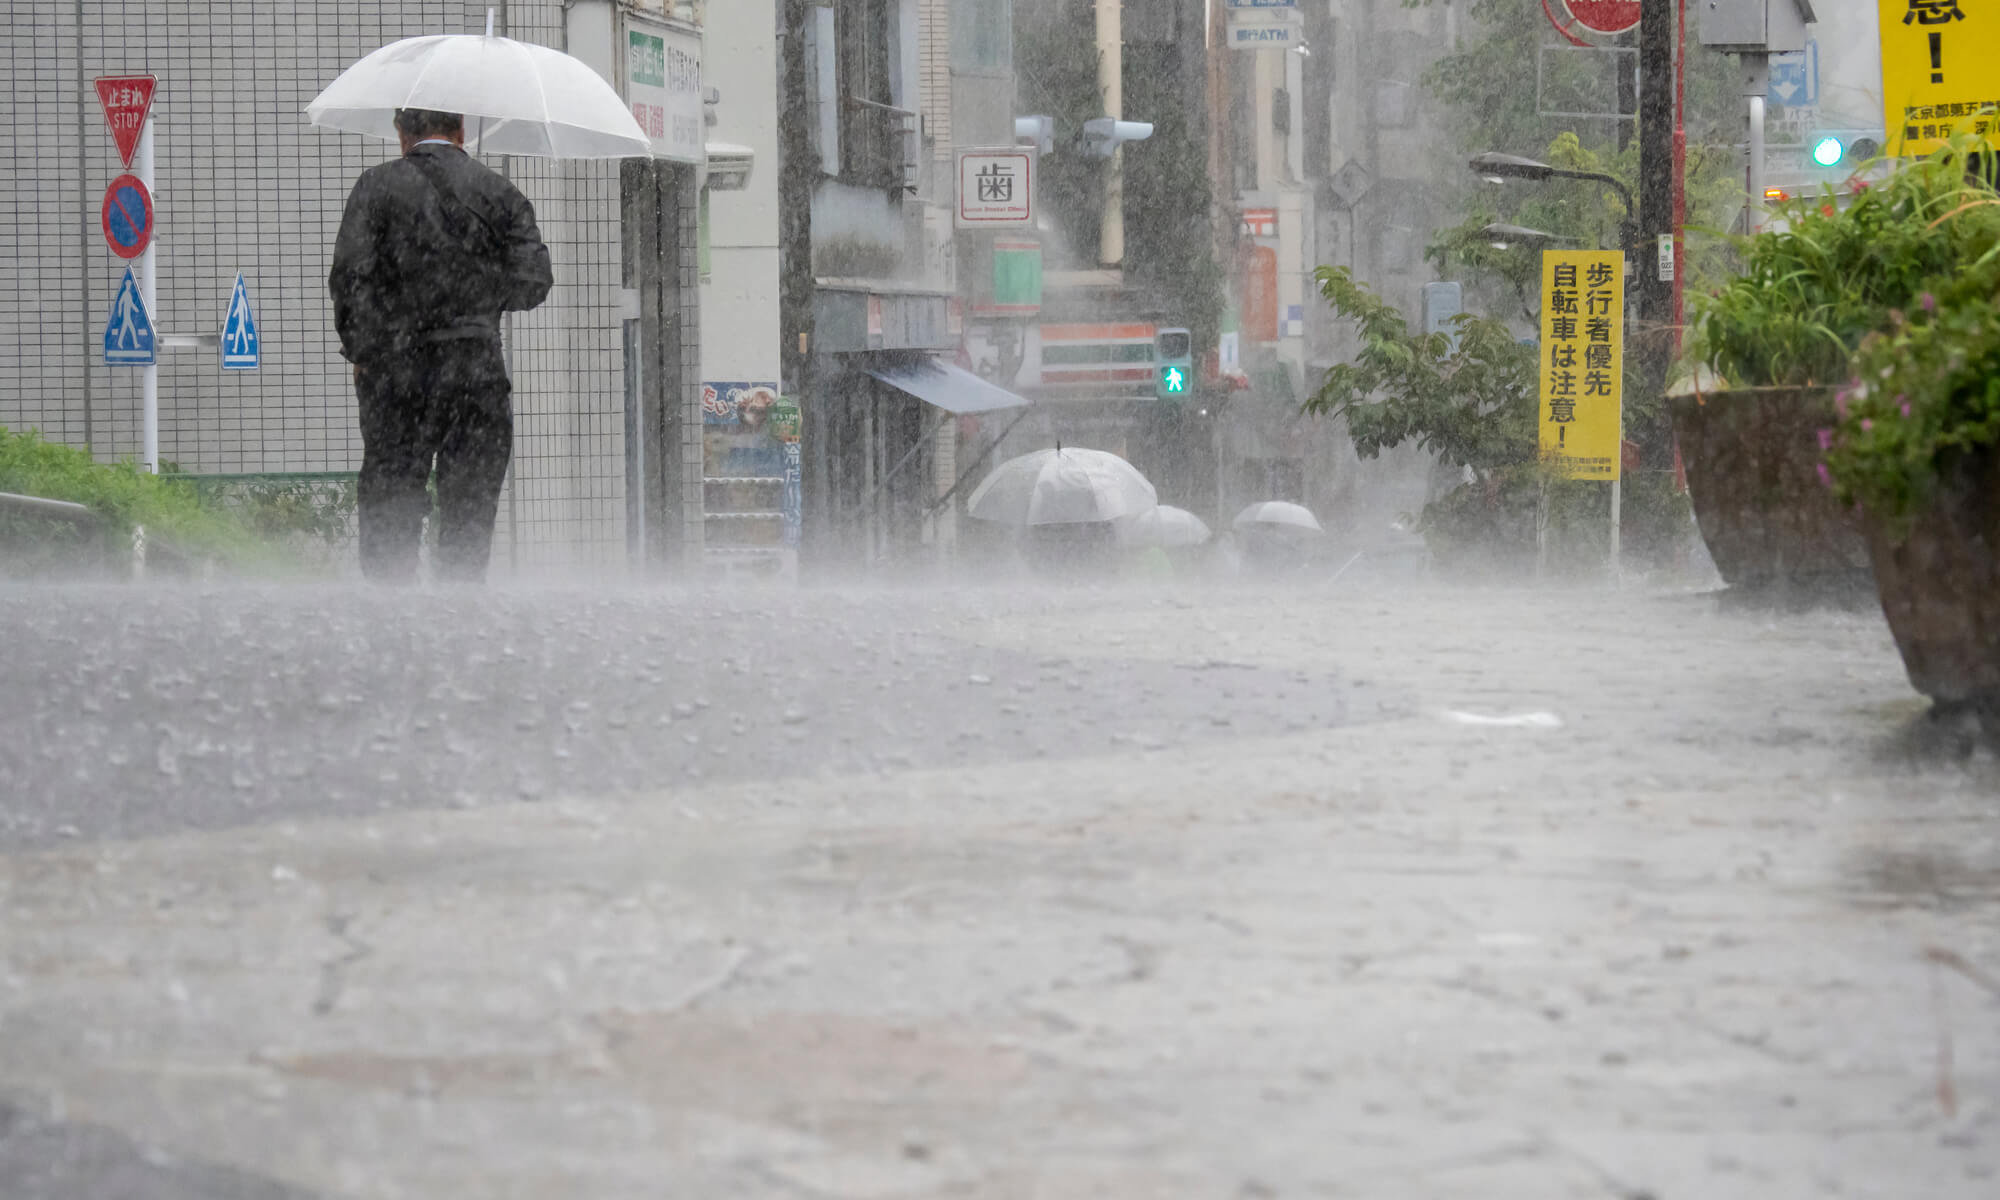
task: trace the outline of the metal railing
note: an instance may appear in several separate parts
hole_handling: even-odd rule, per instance
[[[844,96],[841,133],[842,179],[861,186],[895,188],[915,193],[919,182],[919,117],[916,112],[853,96]]]

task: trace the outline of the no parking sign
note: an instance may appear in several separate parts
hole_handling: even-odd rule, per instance
[[[111,182],[104,196],[101,212],[101,221],[106,240],[113,252],[121,258],[132,259],[144,253],[150,242],[154,227],[155,211],[149,189],[137,176],[128,173],[120,175]]]

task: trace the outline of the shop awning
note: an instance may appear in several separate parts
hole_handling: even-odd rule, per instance
[[[874,378],[947,412],[960,415],[983,413],[1030,406],[1031,402],[962,368],[933,359],[871,369],[867,373]]]

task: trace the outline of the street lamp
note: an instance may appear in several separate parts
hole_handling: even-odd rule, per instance
[[[1564,243],[1577,244],[1577,239],[1541,230],[1505,223],[1491,223],[1482,227],[1478,232],[1494,249],[1504,251],[1518,245],[1527,248],[1543,248]]]
[[[1469,159],[1469,167],[1487,181],[1494,181],[1515,178],[1538,182],[1556,178],[1578,179],[1601,182],[1616,190],[1624,204],[1626,215],[1621,224],[1621,249],[1630,250],[1635,237],[1633,224],[1637,214],[1636,202],[1629,188],[1613,176],[1597,172],[1578,171],[1558,167],[1525,157],[1495,152],[1484,152]]]

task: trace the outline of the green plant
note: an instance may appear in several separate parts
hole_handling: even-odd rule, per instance
[[[204,508],[193,494],[168,476],[141,472],[130,460],[113,465],[99,464],[81,450],[45,441],[35,429],[19,434],[0,427],[0,490],[85,505],[97,513],[114,536],[127,535],[137,525],[184,553],[217,557],[237,563],[266,557],[256,537],[240,523],[227,516]]]
[[[303,475],[189,476],[166,476],[169,480],[194,489],[204,508],[226,510],[257,535],[272,540],[298,538],[329,545],[350,536],[356,509],[356,482],[353,476],[312,473]]]
[[[1892,313],[1906,309],[1940,277],[1955,274],[1992,255],[2000,241],[2000,208],[1985,202],[1992,190],[1966,178],[1962,151],[1952,151],[1906,166],[1876,185],[1861,188],[1844,204],[1830,189],[1817,199],[1798,199],[1779,206],[1776,216],[1785,227],[1744,240],[1745,273],[1707,296],[1696,296],[1690,360],[1707,366],[1733,386],[1831,386],[1850,379],[1853,353],[1867,334],[1890,326]]]
[[[1868,335],[1855,358],[1857,381],[1837,394],[1838,429],[1821,432],[1828,479],[1844,501],[1860,504],[1874,516],[1895,523],[1905,522],[1931,495],[1938,480],[1949,476],[1955,462],[2000,448],[2000,267],[1990,249],[1972,269],[1935,281],[1936,291],[1920,291],[1910,313],[1891,312],[1887,329]],[[1982,209],[2000,210],[2000,198],[1974,202]]]

